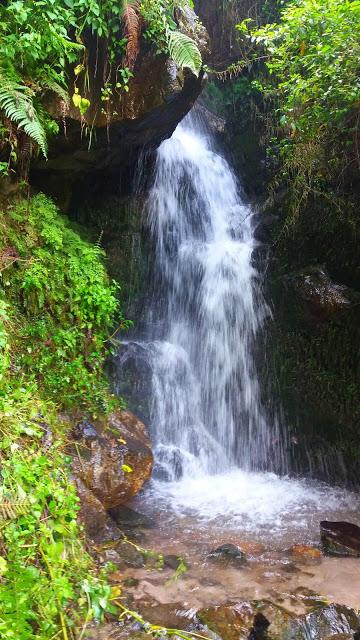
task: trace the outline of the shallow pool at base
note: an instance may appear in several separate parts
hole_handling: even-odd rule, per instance
[[[173,580],[173,571],[166,567],[161,572],[145,569],[129,569],[129,573],[141,580],[133,593],[137,601],[144,604],[151,598],[157,603],[195,609],[228,601],[267,598],[301,614],[319,595],[322,599],[360,608],[360,559],[322,557],[317,560],[295,557],[290,548],[295,544],[309,544],[321,549],[319,526],[320,520],[346,520],[360,525],[360,499],[356,494],[321,483],[280,477],[270,473],[257,473],[234,470],[225,474],[184,479],[173,483],[154,481],[142,495],[138,496],[131,506],[154,518],[154,527],[145,531],[141,545],[166,555],[170,554],[183,557],[189,568],[178,580]],[[245,551],[247,559],[245,564],[215,562],[207,557],[213,549],[224,543],[236,544]]]

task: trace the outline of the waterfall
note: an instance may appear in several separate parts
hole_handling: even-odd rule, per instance
[[[252,258],[256,242],[253,235],[252,210],[243,201],[236,178],[226,159],[217,152],[211,136],[195,114],[191,114],[179,125],[171,138],[162,143],[157,153],[154,177],[147,203],[148,222],[153,250],[151,298],[141,339],[134,339],[124,346],[119,356],[119,368],[124,367],[129,358],[145,360],[151,383],[150,429],[155,449],[158,475],[169,480],[202,474],[214,474],[238,467],[247,470],[281,469],[285,463],[276,420],[269,421],[262,402],[254,355],[254,344],[270,312],[261,292],[261,279]]]

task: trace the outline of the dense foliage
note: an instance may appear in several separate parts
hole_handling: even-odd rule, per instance
[[[97,50],[102,42],[107,52],[105,66],[100,72],[104,80],[101,98],[106,102],[113,91],[117,91],[120,97],[122,92],[127,91],[139,51],[141,36],[145,22],[144,36],[156,45],[157,52],[170,55],[180,67],[191,69],[197,75],[201,67],[201,56],[194,41],[178,31],[174,16],[175,7],[183,5],[186,0],[157,0],[153,2],[133,0],[63,0],[34,0],[8,0],[0,4],[0,155],[0,172],[6,172],[11,164],[29,156],[33,143],[47,156],[47,134],[58,132],[58,123],[52,119],[46,108],[46,98],[49,91],[54,93],[63,101],[63,110],[66,115],[70,99],[69,86],[73,82],[72,100],[83,118],[90,105],[89,94],[88,43],[95,36]]]
[[[272,140],[274,150],[279,149],[283,163],[283,175],[291,177],[296,214],[305,203],[308,196],[329,190],[336,207],[336,199],[351,191],[357,178],[360,165],[358,145],[359,131],[360,82],[358,61],[360,52],[360,3],[356,0],[346,0],[342,3],[335,0],[294,0],[286,3],[278,22],[253,30],[251,35],[252,41],[264,48],[266,69],[270,75],[269,82],[263,79],[256,85],[274,100],[277,107],[278,138]],[[239,28],[243,32],[247,25],[243,23]]]
[[[102,373],[102,364],[107,353],[109,336],[115,311],[122,322],[116,295],[118,287],[108,281],[104,267],[102,251],[82,240],[46,197],[40,194],[28,200],[20,198],[0,213],[0,260],[1,276],[0,299],[0,450],[1,469],[0,496],[0,636],[5,639],[28,640],[47,640],[61,633],[64,640],[71,637],[69,630],[95,617],[100,619],[108,605],[111,589],[101,577],[95,577],[90,558],[86,553],[77,521],[78,499],[70,479],[71,459],[66,454],[67,433],[72,419],[58,412],[71,409],[92,414],[111,409],[115,401],[109,394]]]
[[[112,319],[118,306],[116,296],[117,285],[107,283],[106,273],[101,261],[102,252],[98,247],[87,244],[73,231],[59,214],[54,204],[40,193],[29,202],[23,201],[3,212],[0,221],[2,233],[0,255],[5,277],[3,283],[7,303],[12,305],[14,321],[11,331],[14,357],[12,372],[16,375],[26,373],[28,381],[39,382],[47,397],[61,399],[66,406],[81,406],[83,398],[87,404],[89,396],[93,399],[94,410],[102,405],[105,385],[100,375]]]

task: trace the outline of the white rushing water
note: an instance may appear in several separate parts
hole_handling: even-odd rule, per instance
[[[189,116],[177,128],[171,139],[164,141],[158,150],[154,178],[147,205],[154,256],[152,268],[152,300],[147,315],[145,338],[128,344],[119,355],[119,370],[129,358],[144,362],[151,378],[151,436],[155,446],[156,470],[155,494],[178,512],[191,510],[206,518],[227,517],[245,529],[257,526],[281,528],[291,517],[298,527],[306,526],[308,513],[324,514],[324,500],[332,513],[338,505],[345,509],[354,508],[354,498],[336,490],[331,491],[324,486],[279,477],[269,471],[286,471],[286,443],[275,419],[269,420],[261,400],[254,358],[254,345],[264,322],[271,315],[261,293],[260,277],[252,261],[255,245],[251,211],[242,200],[236,179],[227,161],[214,150],[211,138],[193,116]]]
[[[153,408],[151,421],[160,464],[165,465],[168,476],[220,472],[236,464],[244,468],[266,468],[274,454],[271,443],[277,440],[276,426],[268,424],[261,402],[253,355],[254,340],[269,311],[262,297],[258,281],[258,275],[251,262],[254,243],[250,209],[241,201],[237,182],[226,160],[212,149],[211,138],[199,127],[199,122],[188,116],[171,138],[163,143],[158,152],[155,177],[148,204],[151,230],[156,255],[154,269],[157,289],[164,301],[161,311],[165,320],[165,329],[161,340],[153,344]]]
[[[211,475],[201,475],[194,478],[186,476],[176,482],[165,483],[155,480],[146,494],[146,506],[150,514],[161,512],[166,518],[172,514],[180,525],[184,518],[188,527],[192,527],[194,531],[204,526],[210,531],[224,531],[229,537],[236,531],[253,536],[258,540],[275,543],[286,543],[290,546],[294,543],[304,542],[313,543],[319,540],[319,522],[323,520],[349,520],[360,525],[360,501],[356,494],[337,487],[330,487],[324,483],[302,479],[295,479],[266,472],[257,472],[235,469],[227,473]]]

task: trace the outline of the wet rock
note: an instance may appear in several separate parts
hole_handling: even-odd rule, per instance
[[[108,545],[122,539],[123,534],[113,523],[110,518],[108,518],[105,525],[104,529],[100,530],[97,535],[93,537],[93,541],[97,544],[103,544]]]
[[[331,555],[341,556],[360,557],[360,527],[352,523],[346,522],[334,522],[322,521],[320,524],[320,530],[322,543],[325,551]]]
[[[163,559],[164,565],[165,566],[170,568],[174,570],[174,571],[178,570],[181,565],[185,564],[183,559],[179,556],[178,556],[170,554],[169,555],[165,555]]]
[[[303,603],[307,607],[313,610],[315,606],[316,607],[324,607],[327,603],[326,597],[320,595],[316,592],[306,587],[298,587],[292,594],[299,602]]]
[[[130,408],[135,410],[136,414],[147,423],[150,419],[152,396],[152,389],[151,378],[152,374],[151,363],[151,356],[149,356],[148,350],[140,344],[136,342],[129,341],[127,344],[122,346],[110,360],[110,374],[113,388],[118,396],[122,397],[126,397]],[[115,253],[118,259],[122,252],[124,252],[124,247],[119,249],[119,244],[122,240],[113,231],[113,219],[110,218],[108,234],[110,238],[112,233],[112,243],[113,247],[109,256],[109,261],[113,262],[112,257]],[[129,254],[128,249],[123,256],[123,261],[129,264],[129,271],[136,269],[136,265]],[[134,227],[137,223],[140,229],[142,222],[142,208],[138,212],[138,219],[136,223],[134,220]],[[123,272],[115,275],[119,276],[120,283],[126,275],[124,269]],[[140,308],[137,317],[141,317],[141,310]],[[106,245],[107,253],[110,247]],[[130,293],[134,297],[134,290]],[[142,276],[146,281],[146,275]],[[116,215],[114,210],[113,216]]]
[[[141,546],[142,544],[143,546],[146,541],[146,537],[145,533],[143,529],[129,528],[130,529],[124,528],[122,528],[122,531],[125,537],[129,540],[134,543],[136,543]]]
[[[241,564],[246,563],[246,556],[239,546],[235,545],[231,543],[226,543],[213,550],[208,554],[207,558],[213,560],[222,561],[226,563],[229,562],[235,562]]]
[[[85,418],[79,423],[75,426],[74,431],[74,435],[76,439],[86,439],[90,441],[97,439],[99,434],[93,424],[89,420]]]
[[[201,610],[196,614],[199,620],[223,640],[262,640],[262,638],[269,640],[324,640],[331,637],[339,636],[338,640],[347,640],[348,636],[355,637],[360,631],[360,614],[346,606],[333,604],[318,608],[308,614],[297,617],[282,607],[267,600],[249,602],[229,603]]]
[[[360,300],[358,294],[347,287],[333,282],[325,270],[318,267],[310,267],[297,274],[286,277],[286,281],[295,295],[297,301],[303,308],[310,318],[321,322],[328,320],[341,311],[350,308],[353,303]]]
[[[126,506],[123,505],[109,509],[109,514],[114,521],[121,527],[130,528],[151,528],[155,526],[155,521],[151,518],[132,509]]]
[[[269,620],[261,613],[257,613],[254,617],[253,626],[250,632],[249,640],[260,640],[266,636],[267,631],[270,624]]]
[[[106,509],[114,508],[128,500],[138,492],[151,475],[153,460],[150,442],[144,424],[128,411],[117,411],[110,416],[107,421],[98,421],[90,424],[87,420],[80,422],[74,430],[74,436],[77,441],[72,451],[73,455],[73,472],[76,479],[80,480],[85,487],[90,490]]]
[[[84,484],[79,477],[75,479],[76,485],[78,495],[80,499],[80,509],[78,515],[79,519],[82,523],[88,536],[97,544],[107,541],[120,539],[122,534],[113,521],[109,518],[103,505],[98,499]]]
[[[335,634],[328,636],[322,640],[358,640],[357,635],[358,634],[346,633],[338,633],[340,634]]]
[[[145,620],[151,623],[168,628],[185,629],[189,624],[189,620],[186,616],[186,612],[183,611],[183,605],[179,603],[163,604],[155,602],[152,605],[140,604],[140,608],[141,614]]]
[[[171,481],[175,478],[177,480],[183,476],[184,470],[183,466],[184,464],[184,457],[182,452],[179,448],[175,447],[170,448],[159,445],[157,448],[157,455],[158,459],[154,467],[153,477],[166,482]]]
[[[270,640],[322,640],[345,634],[344,640],[351,634],[351,638],[360,628],[360,615],[355,611],[343,605],[332,604],[315,609],[311,613],[297,617],[287,611],[281,607],[276,605],[269,601],[252,602],[254,608],[258,613],[262,613],[270,623],[266,631],[266,637]]]
[[[45,192],[57,197],[64,208],[69,208],[73,192],[77,192],[79,181],[91,184],[103,177],[108,180],[110,172],[117,179],[120,171],[135,165],[139,153],[143,150],[151,152],[157,148],[163,140],[170,137],[178,124],[190,110],[201,92],[204,82],[203,71],[197,78],[188,70],[179,69],[174,62],[164,55],[156,55],[155,49],[145,39],[141,39],[141,44],[133,75],[129,80],[127,92],[112,91],[105,110],[101,101],[103,82],[102,74],[95,71],[106,67],[108,55],[106,40],[93,36],[89,33],[84,36],[89,74],[86,96],[90,101],[90,107],[83,117],[71,101],[65,109],[62,100],[50,97],[46,107],[54,117],[60,121],[66,120],[66,129],[63,135],[54,136],[50,143],[48,162],[34,160],[32,168],[32,183]],[[207,51],[207,33],[190,8],[184,7],[178,10],[179,29],[195,39],[205,56]],[[85,123],[95,130],[90,146],[89,139],[81,133]],[[114,71],[121,66],[121,59],[115,59],[113,66]],[[115,72],[108,81],[116,81]]]
[[[322,557],[321,551],[317,548],[312,546],[300,544],[295,544],[291,549],[291,553],[294,558],[299,562],[306,564],[317,564],[321,563]]]
[[[262,243],[268,244],[271,240],[272,233],[275,226],[278,220],[278,216],[268,214],[268,215],[261,213],[257,213],[252,216],[252,220],[254,231],[254,235],[255,239]]]
[[[265,617],[269,624],[266,630],[266,637],[272,640],[290,640],[292,637],[292,630],[295,618],[292,614],[282,607],[268,600],[264,600],[260,601],[254,601],[252,605],[257,613]]]
[[[359,633],[360,629],[360,615],[354,610],[343,605],[332,604],[321,608],[307,615],[301,617],[297,619],[293,631],[293,638],[308,640],[309,637],[312,640],[323,640],[328,637],[332,637],[339,634],[350,634]]]
[[[224,135],[225,131],[226,124],[226,120],[218,115],[209,110],[206,106],[197,103],[193,110],[202,119],[206,120],[206,125],[211,131],[215,136],[220,136]]]
[[[201,623],[207,626],[210,630],[214,632],[224,640],[247,640],[254,626],[254,620],[256,613],[252,605],[247,602],[241,602],[234,604],[229,603],[200,610],[197,614],[197,617]]]
[[[197,0],[196,5],[196,10],[207,30],[210,36],[211,48],[211,56],[209,63],[211,67],[219,70],[223,70],[231,64],[241,59],[242,55],[242,51],[237,39],[234,35],[234,25],[240,22],[246,16],[253,16],[249,7],[254,3],[242,2],[226,2],[226,4],[220,4],[206,0]]]
[[[127,640],[131,638],[131,640],[149,640],[150,636],[144,631],[139,631],[139,625],[119,623],[113,622],[90,628],[86,631],[84,637],[83,635],[84,640]]]
[[[266,550],[266,546],[262,543],[250,540],[237,540],[236,543],[243,553],[248,556],[257,556],[263,554]]]
[[[116,551],[121,558],[121,562],[126,566],[136,568],[140,568],[145,566],[145,558],[141,551],[131,544],[125,541],[121,541],[116,547]]]
[[[105,563],[111,563],[115,565],[119,565],[122,563],[122,559],[119,554],[115,549],[106,549],[103,553],[103,558]]]
[[[220,587],[221,589],[221,583],[216,579],[211,577],[207,577],[205,576],[201,578],[201,583],[203,587]]]
[[[200,21],[198,17],[191,7],[185,3],[183,5],[179,5],[176,7],[175,14],[179,30],[186,35],[196,41],[204,62],[210,56],[210,48],[209,35],[205,27]]]
[[[128,578],[123,579],[123,585],[128,588],[136,588],[139,584],[140,581],[138,579],[131,576],[127,577]]]
[[[92,492],[88,490],[81,480],[77,478],[76,482],[77,492],[80,499],[80,508],[78,516],[84,525],[88,534],[93,538],[99,530],[102,530],[105,525],[107,518],[106,511],[101,503]]]
[[[293,574],[301,572],[301,568],[300,570],[293,562],[286,561],[282,561],[280,567],[281,565],[281,571],[289,574]]]

